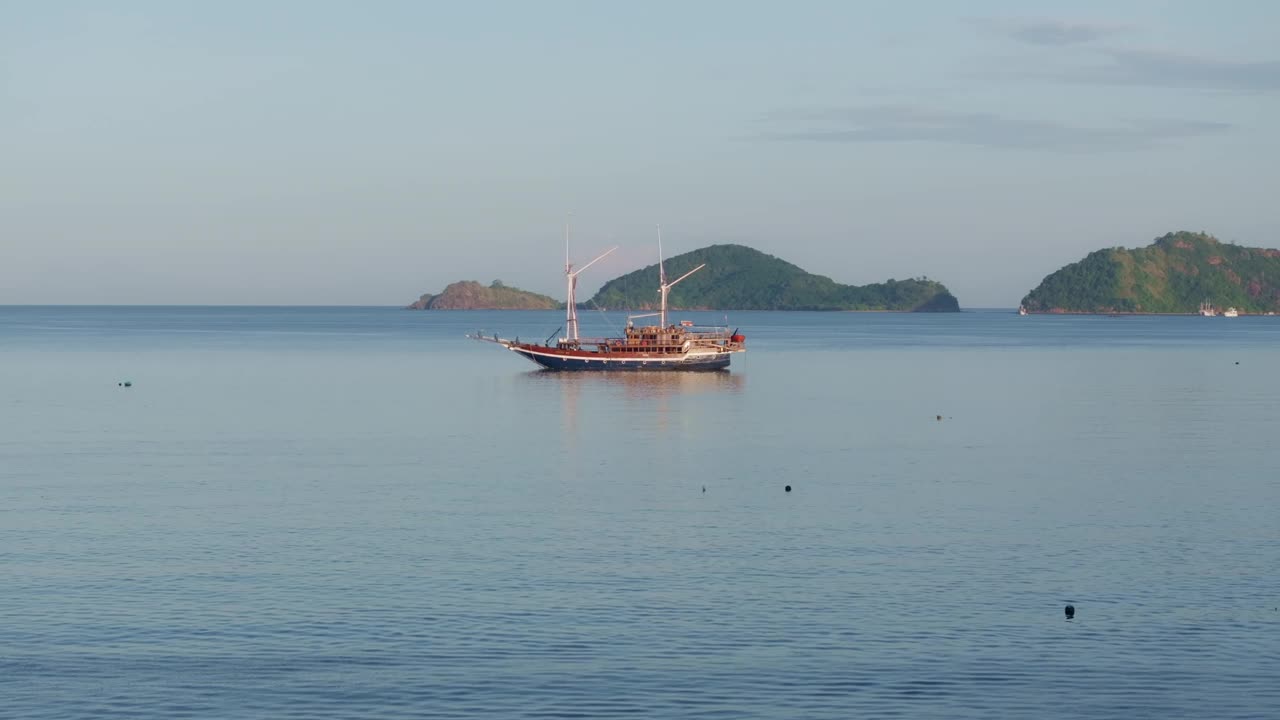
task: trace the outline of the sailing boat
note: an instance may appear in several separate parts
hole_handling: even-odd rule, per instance
[[[728,368],[733,354],[745,351],[745,337],[726,326],[698,326],[686,319],[677,324],[668,324],[668,295],[671,288],[705,267],[705,263],[668,282],[662,255],[661,234],[659,228],[659,312],[629,316],[622,337],[583,338],[579,335],[576,302],[577,276],[617,248],[610,249],[578,269],[569,261],[568,232],[566,228],[566,265],[567,291],[565,335],[552,345],[549,340],[542,345],[477,334],[469,337],[499,344],[546,369],[572,371],[653,371],[676,370],[720,370]],[[657,324],[637,325],[635,320],[657,317]]]
[[[1212,317],[1216,315],[1216,312],[1210,302],[1207,299],[1199,305],[1199,315],[1206,317]]]

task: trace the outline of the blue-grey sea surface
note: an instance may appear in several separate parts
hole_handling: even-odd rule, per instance
[[[0,717],[32,719],[105,718],[1280,718],[1280,317],[1019,317],[1010,311],[952,314],[730,313],[750,347],[727,374],[549,374],[497,346],[463,338],[475,329],[542,341],[564,322],[555,312],[417,312],[376,308],[220,308],[0,307]],[[616,333],[623,316],[583,311],[583,334]],[[677,314],[722,323],[723,313]]]

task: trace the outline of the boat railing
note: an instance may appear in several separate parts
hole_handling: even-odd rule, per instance
[[[619,338],[614,338],[600,337],[596,338],[586,337],[581,337],[577,339],[576,343],[580,345],[599,345],[619,342]]]
[[[729,334],[731,329],[729,326],[671,326],[667,328],[661,328],[654,326],[636,326],[627,329],[631,333],[666,333],[681,332],[687,335],[696,334]]]
[[[691,342],[698,345],[713,344],[718,344],[730,341],[730,336],[726,333],[686,333],[680,343],[673,344],[648,341],[630,341],[620,338],[594,338],[582,337],[571,343],[562,338],[559,344],[563,345],[567,344],[579,346],[607,346],[646,347],[679,347],[682,343]]]
[[[497,333],[487,334],[483,331],[478,331],[474,333],[469,333],[465,335],[468,339],[505,345],[514,342],[506,338],[501,338]]]

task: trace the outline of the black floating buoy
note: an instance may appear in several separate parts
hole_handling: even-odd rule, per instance
[[[1239,361],[1235,361],[1235,365],[1239,365],[1240,364]]]
[[[788,493],[792,491],[792,487],[790,485],[786,485],[784,489]]]
[[[132,382],[130,381],[124,381],[123,386],[127,388],[132,386]]]
[[[1064,610],[1066,619],[1070,619],[1074,618],[1075,613],[1075,609],[1073,605],[1067,605]]]
[[[701,488],[702,493],[705,493],[706,491],[705,485],[704,484]]]
[[[937,415],[936,418],[937,421],[939,421],[943,420],[943,416],[939,415]]]

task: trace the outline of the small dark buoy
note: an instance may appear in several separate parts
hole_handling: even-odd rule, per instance
[[[937,421],[939,421],[943,420],[943,416],[939,415],[937,415],[936,418]]]
[[[784,490],[789,493],[790,492],[792,491],[792,487],[790,485],[786,485]]]
[[[127,388],[132,386],[132,385],[131,381],[124,381],[123,386]]]
[[[702,493],[705,493],[706,491],[705,485],[704,484],[701,488]]]
[[[1073,605],[1067,605],[1064,611],[1067,619],[1072,619],[1075,613],[1075,609]]]
[[[1240,364],[1239,361],[1235,361],[1235,365],[1239,365]]]

